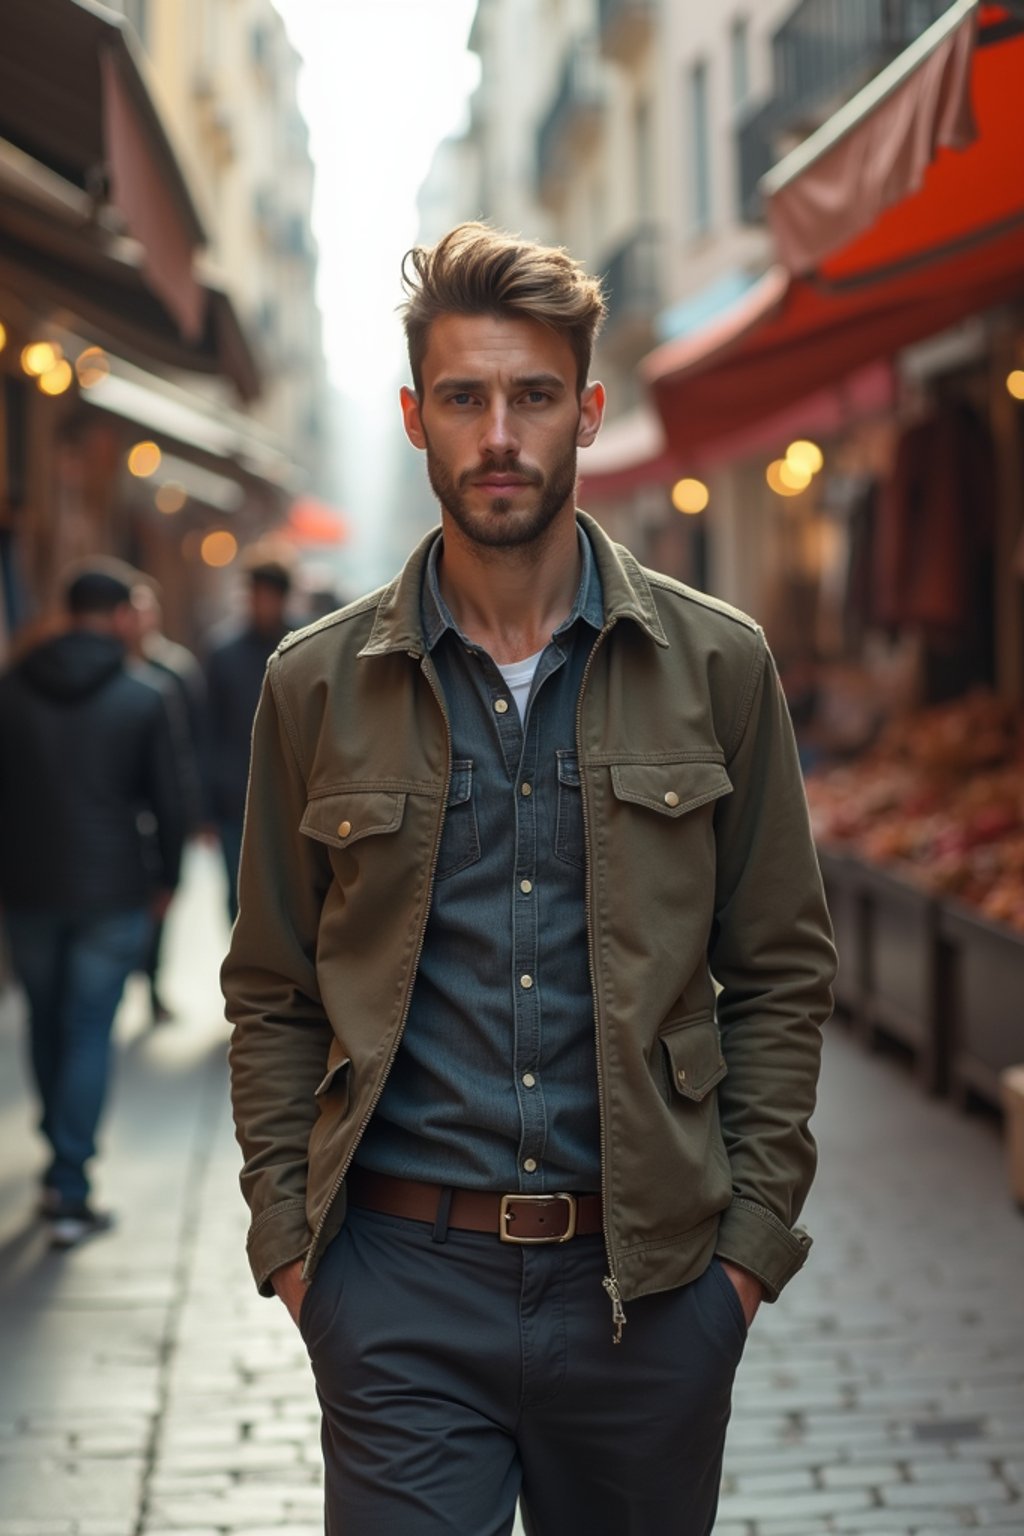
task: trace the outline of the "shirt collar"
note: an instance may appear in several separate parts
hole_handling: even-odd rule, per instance
[[[564,635],[578,619],[582,619],[598,632],[605,622],[602,584],[590,541],[581,526],[577,524],[581,561],[581,576],[573,607],[552,638]],[[436,538],[429,551],[422,591],[422,614],[423,632],[428,651],[432,651],[445,631],[451,629],[465,644],[469,644],[450,612],[441,592],[439,578],[439,561],[444,538]]]

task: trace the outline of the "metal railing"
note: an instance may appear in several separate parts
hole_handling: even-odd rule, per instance
[[[656,226],[641,224],[612,254],[605,264],[604,281],[607,305],[605,335],[608,340],[626,323],[633,322],[650,325],[661,306],[658,257],[659,235]]]
[[[593,126],[603,109],[604,97],[599,58],[591,39],[581,39],[570,45],[554,98],[537,131],[536,146],[536,174],[538,191],[543,201],[553,184],[560,183],[566,172],[566,160],[573,146],[584,130]]]

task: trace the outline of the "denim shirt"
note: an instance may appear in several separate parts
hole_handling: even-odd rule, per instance
[[[438,581],[439,539],[431,551],[422,594],[423,632],[443,688],[452,736],[452,776],[429,919],[402,1043],[355,1161],[381,1173],[465,1188],[536,1193],[600,1188],[599,1122],[593,1004],[586,929],[583,824],[576,742],[576,710],[585,665],[603,621],[603,593],[590,542],[580,529],[582,575],[574,606],[539,658],[524,721],[494,660],[462,634],[444,602]]]

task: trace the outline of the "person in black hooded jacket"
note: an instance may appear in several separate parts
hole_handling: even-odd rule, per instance
[[[144,955],[153,917],[165,911],[178,880],[188,812],[181,777],[182,752],[165,696],[125,654],[137,624],[131,597],[138,574],[119,562],[105,560],[79,569],[66,588],[67,630],[32,649],[0,679],[0,895],[13,965],[28,1000],[32,1070],[42,1109],[40,1127],[52,1153],[43,1181],[40,1213],[50,1221],[53,1245],[66,1248],[111,1225],[111,1216],[91,1205],[86,1165],[95,1153],[95,1138],[108,1083],[111,1027],[125,981]]]

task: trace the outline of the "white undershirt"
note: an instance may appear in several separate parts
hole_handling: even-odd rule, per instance
[[[539,661],[543,653],[543,649],[531,656],[511,664],[497,666],[512,694],[522,721],[525,723],[525,713],[533,681]]]

